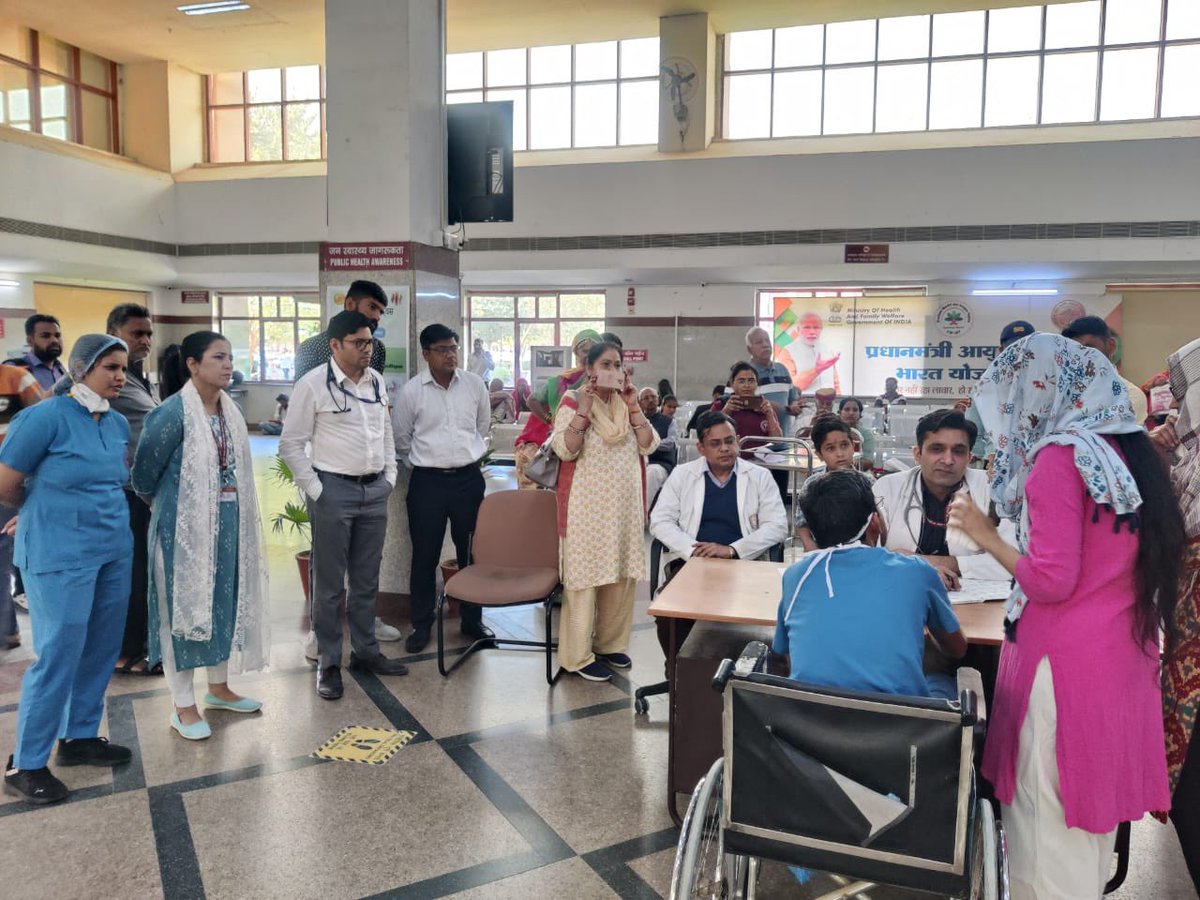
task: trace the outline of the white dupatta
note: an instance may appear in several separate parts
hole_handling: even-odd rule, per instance
[[[221,485],[217,447],[203,402],[190,379],[179,392],[183,407],[183,454],[178,495],[173,564],[172,634],[185,640],[206,641],[211,639]],[[225,391],[219,393],[220,408],[231,436],[238,481],[239,536],[237,555],[238,572],[234,630],[229,661],[231,672],[255,671],[267,667],[269,645],[266,620],[267,582],[251,454],[244,417]]]

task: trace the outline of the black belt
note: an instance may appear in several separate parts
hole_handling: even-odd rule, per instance
[[[352,475],[341,473],[318,470],[313,469],[320,475],[330,475],[345,480],[361,484],[369,484],[383,476],[384,472],[379,472],[361,475]]]
[[[474,470],[478,470],[478,463],[473,463],[467,465],[451,468],[432,467],[414,466],[414,470],[424,472],[448,475],[460,474]]]

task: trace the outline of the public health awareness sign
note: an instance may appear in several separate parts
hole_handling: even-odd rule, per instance
[[[408,327],[410,315],[410,291],[407,285],[386,285],[380,285],[388,298],[388,306],[383,315],[374,336],[384,344],[386,351],[384,378],[393,402],[396,393],[408,379]],[[327,318],[345,310],[345,296],[350,284],[336,286],[330,285],[327,289]]]
[[[970,395],[978,380],[999,351],[999,337],[1005,325],[1016,320],[1029,321],[1037,330],[1058,332],[1081,315],[1100,315],[1116,332],[1121,333],[1120,296],[978,296],[821,298],[789,296],[787,292],[773,293],[775,359],[788,369],[796,386],[806,394],[828,387],[840,395],[876,396],[884,391],[886,378],[897,378],[899,392],[910,397],[961,397]]]

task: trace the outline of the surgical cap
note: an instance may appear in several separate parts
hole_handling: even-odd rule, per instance
[[[68,370],[68,377],[60,380],[54,387],[55,393],[62,394],[66,393],[74,383],[81,381],[105,353],[115,347],[128,351],[127,344],[115,336],[104,334],[86,334],[79,337],[74,344],[69,357]]]

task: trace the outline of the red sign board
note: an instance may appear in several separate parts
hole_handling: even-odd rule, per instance
[[[181,290],[181,301],[186,304],[208,304],[210,301],[210,292],[206,290]]]
[[[883,243],[881,244],[845,244],[844,249],[844,263],[889,263],[890,244]]]
[[[376,243],[337,243],[323,242],[320,247],[320,268],[325,271],[384,270],[406,270],[410,268],[411,251],[409,242]]]
[[[644,363],[648,361],[648,349],[627,349],[623,351],[623,363]]]

